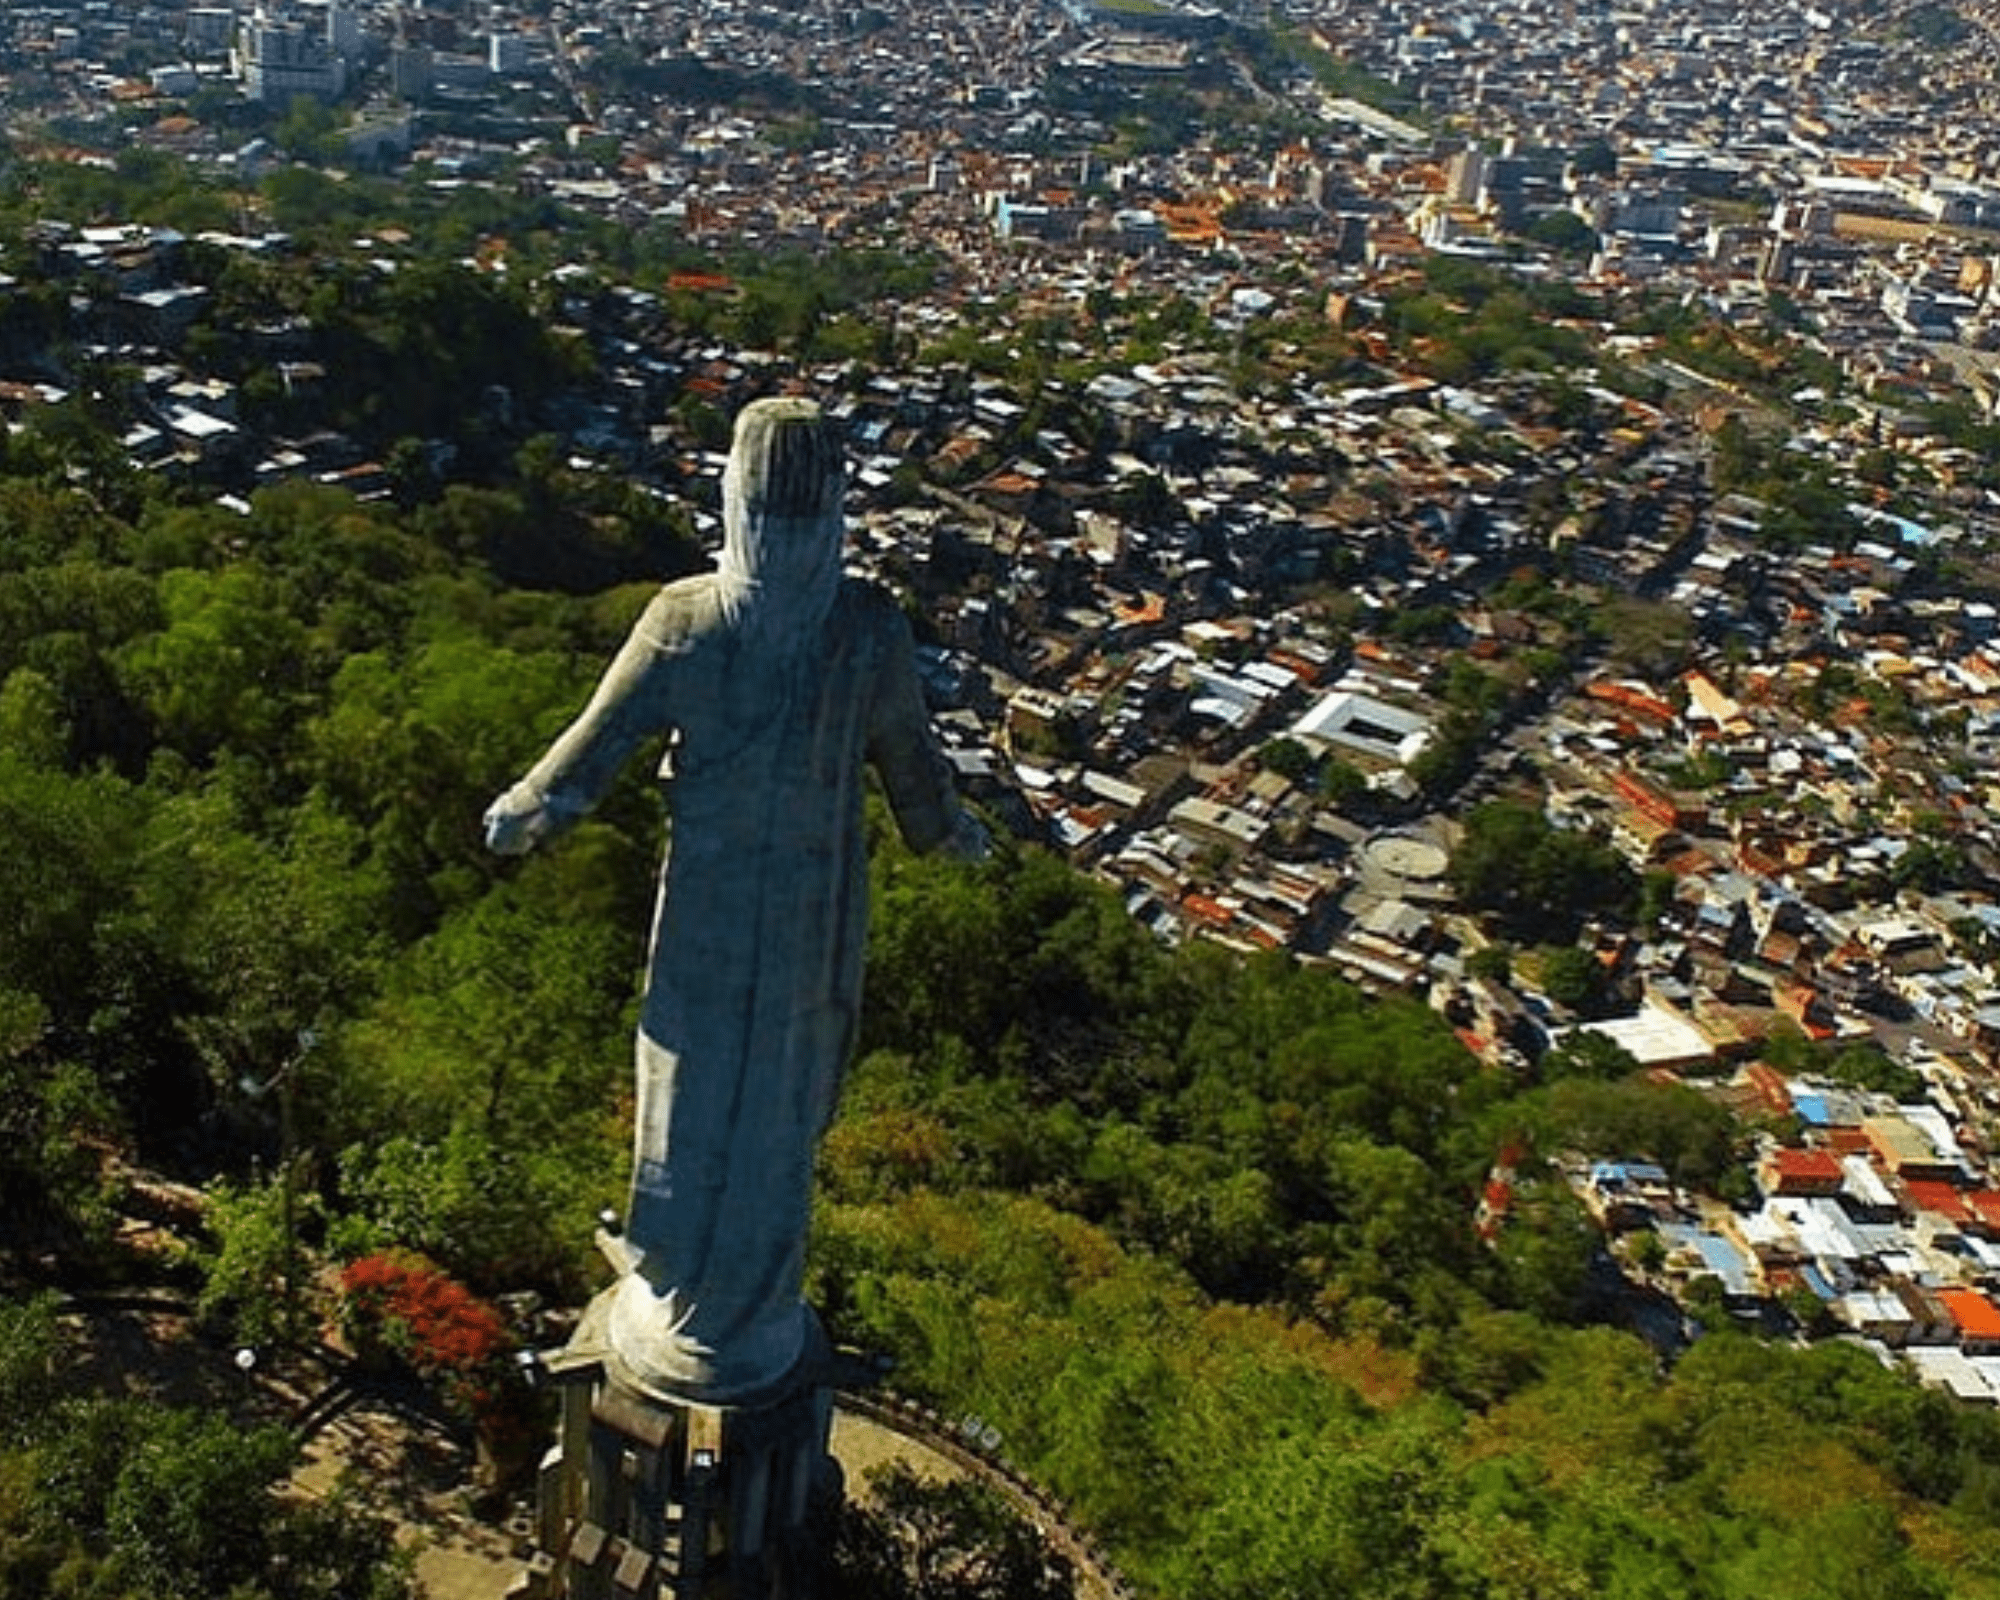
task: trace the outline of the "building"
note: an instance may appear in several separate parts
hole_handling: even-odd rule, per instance
[[[248,97],[282,109],[301,95],[327,101],[338,98],[346,86],[346,59],[335,53],[329,33],[334,18],[352,15],[338,9],[328,15],[325,26],[319,27],[280,6],[259,6],[238,34],[236,66]]]

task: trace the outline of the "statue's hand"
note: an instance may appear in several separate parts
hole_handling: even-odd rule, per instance
[[[954,858],[971,862],[983,862],[992,855],[992,839],[984,824],[970,811],[961,810],[955,828],[942,847],[944,853]]]
[[[509,856],[525,854],[552,831],[555,819],[543,799],[523,786],[518,785],[498,798],[484,814],[485,844],[491,852]]]

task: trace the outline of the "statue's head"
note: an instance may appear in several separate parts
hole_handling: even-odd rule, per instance
[[[837,514],[844,481],[843,457],[837,432],[814,401],[797,397],[754,400],[738,414],[729,466],[735,491],[750,513],[800,518]]]
[[[723,483],[724,545],[720,568],[734,605],[764,610],[779,606],[785,623],[802,625],[823,615],[840,577],[844,464],[838,433],[816,403],[799,397],[753,401],[738,414]]]

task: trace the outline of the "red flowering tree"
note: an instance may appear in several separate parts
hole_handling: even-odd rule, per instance
[[[423,1257],[407,1251],[388,1251],[364,1257],[346,1266],[340,1277],[339,1321],[341,1329],[359,1359],[368,1364],[399,1362],[439,1388],[451,1408],[474,1422],[488,1420],[512,1374],[508,1358],[513,1342],[501,1314]]]

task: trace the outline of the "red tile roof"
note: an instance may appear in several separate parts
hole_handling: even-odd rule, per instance
[[[1774,1152],[1771,1161],[1771,1169],[1781,1183],[1794,1183],[1810,1185],[1839,1184],[1844,1176],[1842,1165],[1838,1156],[1828,1150],[1783,1148]]]
[[[1913,1206],[1920,1210],[1958,1223],[1973,1219],[1964,1194],[1952,1184],[1939,1180],[1906,1180],[1905,1187]]]

